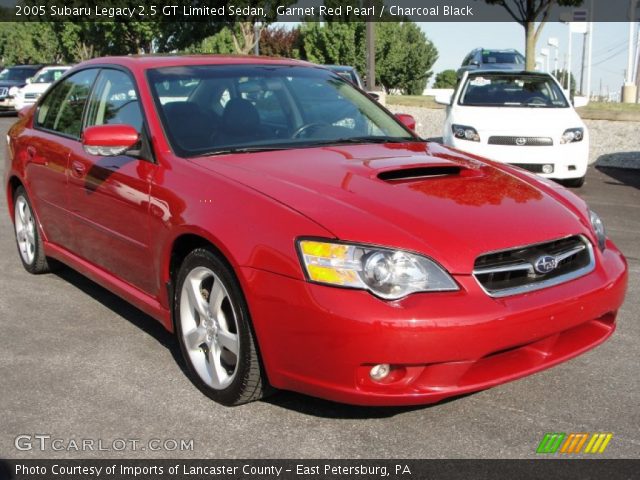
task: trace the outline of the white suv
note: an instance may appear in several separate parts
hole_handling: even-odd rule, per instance
[[[15,109],[19,112],[23,107],[35,104],[37,100],[49,87],[53,83],[59,79],[72,66],[49,66],[41,69],[31,78],[27,80],[27,84],[19,90],[15,98]]]
[[[448,105],[443,135],[443,140],[446,145],[493,160],[514,165],[549,178],[557,179],[570,186],[581,187],[587,170],[589,151],[589,136],[587,128],[574,109],[559,83],[550,74],[535,72],[475,71],[464,73],[461,81],[452,96],[437,96],[436,102]],[[585,104],[580,97],[576,97],[576,107]]]

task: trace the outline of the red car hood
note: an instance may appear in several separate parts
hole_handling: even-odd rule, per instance
[[[193,162],[257,190],[296,210],[321,225],[339,239],[401,248],[423,253],[435,259],[452,273],[469,274],[478,255],[491,251],[544,241],[578,233],[591,234],[580,220],[580,207],[573,205],[566,195],[542,184],[513,174],[509,171],[436,144],[413,143],[409,144],[355,145],[302,149],[196,158]]]

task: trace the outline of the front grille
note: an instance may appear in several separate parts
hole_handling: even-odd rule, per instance
[[[7,96],[8,94],[8,88],[4,87],[0,87],[0,98],[3,98]]]
[[[553,139],[548,137],[528,137],[506,136],[490,136],[487,143],[492,145],[515,146],[553,146]]]
[[[543,173],[543,164],[538,164],[518,163],[509,163],[510,165],[518,167],[526,170],[533,173]],[[552,171],[547,173],[553,173],[553,169]]]
[[[588,240],[582,236],[576,235],[553,241],[485,254],[476,259],[473,274],[482,287],[492,297],[502,297],[542,289],[571,280],[586,274],[593,270],[595,264],[592,246]],[[556,266],[549,268],[551,264]]]

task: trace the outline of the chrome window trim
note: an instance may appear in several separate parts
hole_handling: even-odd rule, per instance
[[[487,295],[493,298],[501,298],[536,291],[558,285],[579,278],[592,272],[595,268],[595,258],[593,246],[589,240],[583,235],[578,235],[584,244],[588,251],[589,257],[589,264],[577,270],[543,281],[497,291],[486,290],[475,274],[486,274],[488,269],[473,269],[473,276],[480,287]],[[532,247],[560,240],[574,236],[569,234],[569,236],[557,239],[524,246],[490,252],[483,254],[484,255],[515,250],[522,248]],[[558,258],[564,255],[563,259],[568,257],[567,252],[564,252],[555,257]],[[583,249],[574,248],[570,252],[577,253]]]

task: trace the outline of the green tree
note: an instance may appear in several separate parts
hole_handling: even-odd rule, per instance
[[[431,69],[437,58],[437,49],[426,37],[423,31],[413,22],[381,22],[376,24],[376,43],[375,47],[376,67],[376,82],[388,89],[398,89],[410,94],[420,94],[424,89],[428,79],[432,74]],[[364,72],[366,67],[365,51],[366,31],[365,22],[328,22],[323,24],[318,22],[306,22],[301,27],[304,49],[302,57],[312,62],[322,64],[337,64],[354,66],[359,72]]]
[[[455,70],[451,69],[446,70],[442,71],[435,76],[434,88],[454,88],[457,84],[457,74]]]
[[[229,27],[225,27],[214,35],[204,38],[199,44],[190,46],[185,50],[187,53],[208,54],[231,54],[236,53],[233,37],[233,33]]]
[[[525,31],[526,53],[526,70],[535,70],[536,44],[554,5],[565,6],[581,6],[584,0],[485,0],[487,4],[499,5],[506,9],[510,16],[523,27]]]
[[[331,22],[323,24],[318,22],[306,22],[300,27],[303,40],[303,57],[312,62],[320,64],[330,64],[349,65],[354,67],[360,72],[364,72],[366,67],[365,50],[365,24],[361,22]]]
[[[26,63],[57,63],[65,59],[56,34],[50,23],[42,22],[2,22],[0,26],[0,63],[6,65]]]

